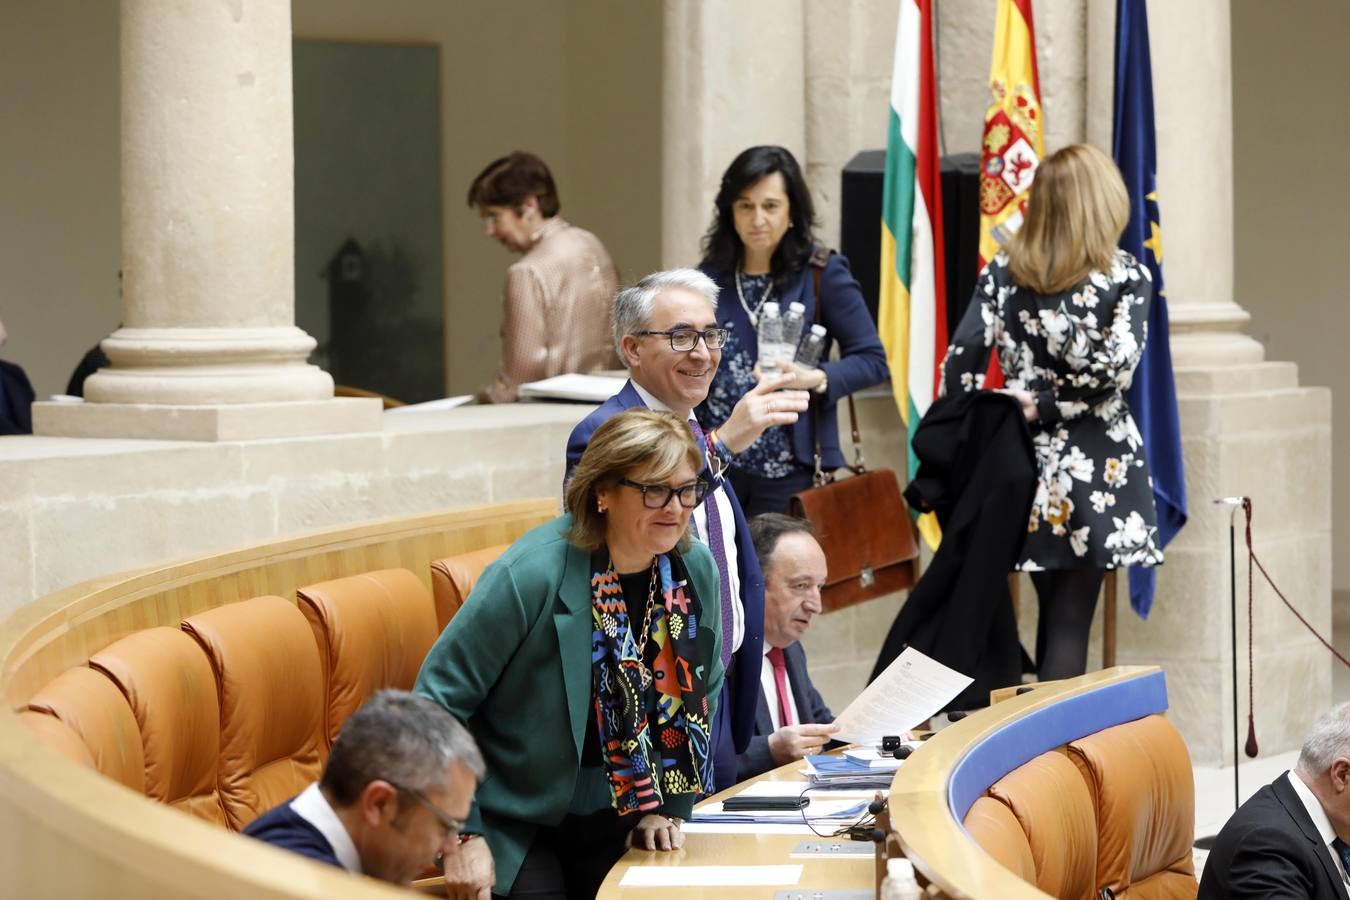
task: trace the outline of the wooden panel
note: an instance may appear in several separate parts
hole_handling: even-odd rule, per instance
[[[978,711],[937,733],[919,753],[914,754],[898,772],[889,795],[889,806],[905,814],[894,818],[896,837],[915,869],[945,897],[1002,898],[1009,900],[1043,900],[1049,896],[1004,868],[971,839],[948,806],[948,786],[954,767],[972,748],[1025,715],[1083,693],[1158,672],[1156,666],[1131,666],[1098,671],[1080,677],[1042,685],[1034,691]]]

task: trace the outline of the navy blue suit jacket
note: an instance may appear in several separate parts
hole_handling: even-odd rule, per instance
[[[717,789],[722,790],[736,782],[736,754],[749,746],[754,730],[756,704],[760,695],[760,672],[763,656],[764,585],[762,572],[755,553],[744,514],[729,479],[721,482],[733,512],[742,608],[744,613],[745,635],[724,682],[722,696],[714,723],[714,776]],[[609,418],[627,409],[646,406],[630,380],[620,391],[587,416],[573,429],[567,443],[566,470],[568,477],[579,460],[595,430]],[[711,482],[713,476],[705,469],[703,477]],[[724,640],[731,641],[732,635],[724,635]]]
[[[833,722],[834,716],[811,681],[808,671],[805,652],[798,641],[783,649],[785,666],[793,699],[800,718],[798,724],[827,724]],[[761,686],[759,693],[754,733],[748,748],[738,755],[738,780],[742,781],[777,767],[769,750],[768,737],[774,732],[768,698]]]
[[[827,329],[827,347],[820,366],[826,373],[828,384],[824,397],[811,397],[819,425],[823,467],[831,470],[845,465],[846,459],[840,447],[837,419],[837,403],[852,393],[888,380],[889,371],[884,350],[858,284],[845,257],[832,253],[821,275],[821,324]],[[703,270],[719,287],[717,320],[743,336],[754,334],[754,329],[741,305],[735,288],[734,273]],[[803,302],[807,329],[814,320],[816,301],[813,279],[816,268],[808,263],[778,301],[785,312],[790,302]],[[793,451],[799,463],[813,466],[815,431],[812,414],[800,415],[792,430]],[[697,411],[700,423],[715,428],[722,423],[708,420],[706,408],[701,405]],[[837,343],[841,357],[836,361],[828,361],[829,346]]]
[[[243,834],[326,864],[341,868],[341,864],[328,841],[319,830],[292,809],[290,799],[257,818],[244,829]]]

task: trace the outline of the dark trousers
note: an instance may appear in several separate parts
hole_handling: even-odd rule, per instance
[[[788,513],[789,499],[796,493],[812,486],[813,470],[805,466],[798,466],[793,472],[781,478],[765,478],[733,467],[729,473],[733,488],[747,518],[766,512]]]
[[[567,815],[557,827],[539,829],[515,879],[509,897],[536,900],[593,900],[609,871],[623,855],[625,837],[641,818],[638,812],[621,818],[612,808],[589,815]]]

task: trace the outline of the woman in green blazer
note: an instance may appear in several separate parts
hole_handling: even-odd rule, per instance
[[[634,408],[598,428],[565,489],[567,515],[521,536],[486,572],[429,653],[414,687],[464,721],[476,738],[488,767],[464,833],[474,834],[446,864],[450,897],[522,896],[590,899],[626,846],[666,851],[682,846],[680,827],[698,796],[713,790],[709,730],[722,684],[717,572],[707,547],[684,538],[689,516],[708,488],[697,476],[705,462],[686,424],[670,413]]]

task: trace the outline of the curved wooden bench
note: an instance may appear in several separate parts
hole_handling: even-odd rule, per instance
[[[1097,855],[1097,833],[1092,833],[1091,858],[1074,860],[1077,867],[1088,866],[1088,880],[1111,881],[1125,864],[1118,859],[1117,826],[1132,816],[1159,814],[1170,851],[1182,858],[1163,860],[1162,874],[1177,879],[1156,896],[1194,896],[1194,876],[1188,861],[1193,832],[1194,800],[1189,761],[1183,744],[1169,724],[1150,721],[1167,709],[1166,682],[1159,667],[1117,667],[1049,685],[984,709],[941,731],[897,773],[889,796],[894,840],[936,897],[1026,899],[1051,897],[1029,880],[1045,860],[1034,860],[1024,837],[1009,827],[1037,827],[1017,798],[1058,783],[1065,788],[1039,807],[1085,806],[1087,816],[1119,817],[1120,822],[1107,822],[1106,863]],[[1158,788],[1176,788],[1161,810],[1127,809],[1101,773],[1102,759],[1112,741],[1156,744],[1164,760],[1155,770],[1119,774],[1158,782]],[[1048,881],[1077,884],[1081,878],[1055,871]],[[1052,853],[1058,866],[1066,856],[1083,857],[1061,846]],[[971,836],[974,830],[1002,863]],[[1159,890],[1159,881],[1147,872],[1153,883],[1146,896]],[[1128,729],[1126,738],[1110,734],[1116,728]],[[1137,855],[1159,857],[1157,847]]]
[[[555,500],[530,500],[383,521],[322,532],[86,582],[37,600],[0,622],[0,685],[6,701],[0,714],[0,870],[15,895],[94,896],[105,898],[249,896],[263,898],[396,897],[408,894],[268,847],[155,801],[79,763],[79,737],[50,715],[23,710],[65,672],[97,673],[85,665],[103,649],[125,637],[160,626],[177,629],[182,620],[237,601],[270,594],[294,600],[298,588],[338,578],[383,569],[410,569],[429,590],[431,561],[505,543],[556,515]]]

